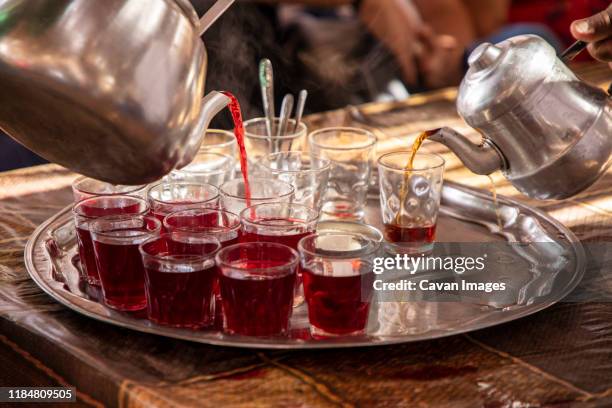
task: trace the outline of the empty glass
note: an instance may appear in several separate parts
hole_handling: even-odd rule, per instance
[[[199,150],[200,153],[215,153],[230,157],[236,160],[237,154],[237,144],[235,136],[232,132],[224,130],[214,129],[208,129],[206,132]]]
[[[294,189],[290,184],[277,180],[254,178],[249,179],[251,198],[249,202],[247,202],[244,180],[242,178],[229,181],[223,184],[220,188],[221,199],[220,200],[220,206],[224,209],[239,215],[245,208],[254,205],[275,202],[291,202],[294,195]]]
[[[412,167],[408,170],[411,151],[401,151],[384,155],[378,160],[379,170],[381,208],[388,251],[399,253],[412,254],[430,253],[433,248],[435,237],[437,218],[439,212],[445,162],[440,156],[433,154],[416,154]]]
[[[138,196],[146,199],[146,185],[131,186],[125,185],[115,185],[95,179],[83,176],[81,176],[74,180],[72,184],[72,190],[75,203],[76,202],[89,198],[103,195],[107,196],[118,195],[123,195]]]
[[[331,165],[330,161],[314,155],[309,155],[303,152],[296,151],[294,152],[283,152],[270,154],[259,159],[256,166],[256,169],[262,177],[272,177],[292,185],[295,190],[293,202],[308,206],[316,211],[320,211],[323,203],[323,198],[327,189]]]
[[[234,174],[234,169],[236,161],[233,157],[214,152],[200,151],[192,163],[181,169],[175,170],[170,174],[169,179],[175,181],[203,183],[209,184],[217,187],[221,185],[226,181],[232,179]]]
[[[266,156],[271,153],[295,150],[301,150],[304,144],[304,140],[307,133],[307,126],[302,122],[295,129],[295,120],[290,119],[288,123],[288,133],[278,136],[275,133],[272,138],[268,135],[266,125],[266,118],[255,118],[244,122],[245,134],[245,143],[249,156],[249,162],[255,162],[258,158]],[[276,118],[274,128],[278,129],[279,118]]]
[[[311,133],[309,138],[310,150],[313,155],[331,160],[331,169],[327,190],[322,208],[322,215],[329,218],[344,219],[360,219],[364,217],[367,194],[371,172],[371,164],[373,159],[376,142],[376,137],[370,131],[354,128],[338,128],[322,129]]]

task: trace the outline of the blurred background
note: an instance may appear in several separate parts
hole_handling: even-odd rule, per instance
[[[483,42],[498,42],[518,34],[536,34],[544,38],[559,51],[573,42],[568,28],[572,21],[592,15],[606,8],[610,1],[597,0],[360,0],[272,0],[264,4],[248,1],[238,1],[222,19],[205,34],[204,39],[209,55],[207,89],[229,90],[239,97],[246,119],[261,115],[260,92],[257,80],[258,61],[262,58],[270,58],[274,64],[277,99],[288,92],[296,94],[303,88],[309,91],[308,113],[379,100],[394,100],[407,98],[414,93],[458,85],[467,67],[466,61],[470,51]],[[42,159],[0,132],[0,171],[45,163]],[[229,114],[217,116],[211,127],[231,129],[231,118]],[[214,0],[191,0],[200,15],[212,4]],[[587,52],[580,57],[588,61]]]

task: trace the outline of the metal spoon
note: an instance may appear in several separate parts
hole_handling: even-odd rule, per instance
[[[296,110],[296,116],[294,130],[293,132],[296,133],[298,130],[299,125],[301,122],[303,115],[303,114],[305,107],[306,100],[308,96],[308,92],[305,89],[301,90],[299,94],[298,99]]]
[[[274,136],[274,127],[275,113],[274,102],[273,79],[273,70],[271,62],[269,59],[261,59],[259,67],[259,77],[263,106],[264,114],[266,118],[266,128],[268,136],[270,137]]]
[[[290,116],[292,115],[294,103],[294,97],[290,94],[286,94],[282,102],[279,121],[279,127],[277,133],[277,143],[275,147],[275,152],[280,151],[280,143],[278,138],[287,134],[288,124]]]

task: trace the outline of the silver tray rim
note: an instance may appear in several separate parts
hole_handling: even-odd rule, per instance
[[[530,213],[552,225],[565,236],[568,242],[574,250],[576,266],[573,277],[564,289],[548,300],[531,304],[511,311],[500,311],[500,318],[493,322],[477,322],[472,326],[447,331],[429,332],[424,335],[398,336],[372,336],[348,337],[327,340],[279,342],[280,338],[258,338],[239,336],[227,336],[223,338],[213,332],[197,332],[154,325],[140,325],[96,314],[72,302],[48,284],[34,264],[34,253],[37,243],[50,226],[70,210],[71,205],[61,210],[38,226],[29,238],[24,251],[24,260],[28,273],[32,279],[42,290],[59,303],[80,314],[95,320],[144,333],[157,335],[176,339],[217,346],[259,349],[301,350],[306,349],[327,349],[384,346],[431,340],[467,333],[496,326],[523,318],[548,308],[560,301],[575,289],[583,278],[586,266],[586,257],[583,246],[573,232],[560,222],[544,212],[514,199],[499,194],[498,199],[500,203],[508,204]],[[445,180],[443,188],[451,188],[490,201],[492,197],[481,190]],[[459,220],[460,216],[453,215],[451,211],[445,211]],[[126,317],[126,320],[143,321],[139,319]]]

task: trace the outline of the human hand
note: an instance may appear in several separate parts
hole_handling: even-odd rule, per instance
[[[418,57],[422,52],[423,46],[421,38],[424,29],[424,25],[417,10],[409,0],[363,0],[359,12],[360,18],[372,34],[387,47],[394,56],[402,70],[403,78],[408,85],[418,85],[419,68],[418,63]]]
[[[423,48],[417,59],[422,84],[419,85],[434,89],[458,84],[461,78],[464,52],[464,48],[460,46],[456,38],[449,35],[436,35],[429,27],[425,27],[421,37]]]
[[[612,3],[607,9],[593,16],[572,22],[571,29],[572,34],[576,39],[584,41],[588,43],[588,50],[593,57],[601,61],[607,62],[612,64]]]

